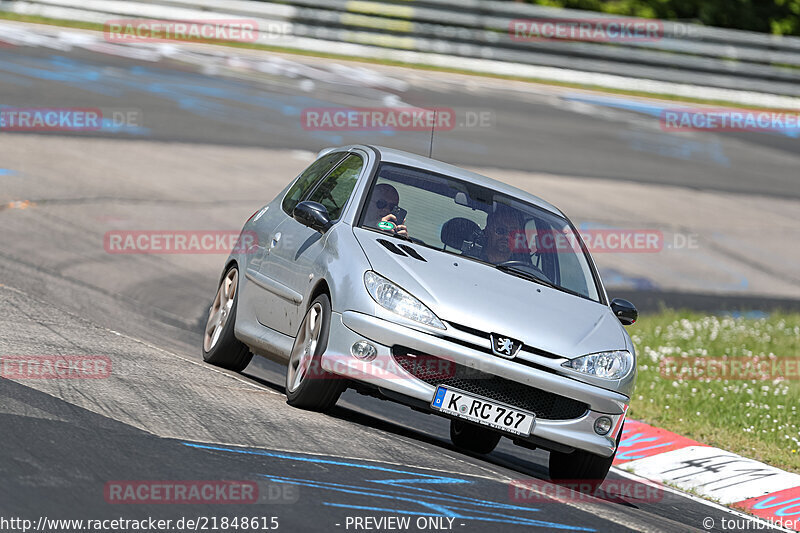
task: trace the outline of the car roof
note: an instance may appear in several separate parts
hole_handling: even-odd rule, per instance
[[[563,212],[550,203],[532,194],[502,182],[474,172],[437,160],[416,154],[396,149],[373,145],[361,146],[361,148],[372,147],[379,152],[381,161],[394,163],[426,170],[450,176],[495,190],[531,204],[563,217],[567,217]]]

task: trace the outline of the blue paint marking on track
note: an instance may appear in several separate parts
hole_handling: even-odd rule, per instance
[[[419,514],[429,516],[440,516],[462,519],[545,527],[553,529],[575,531],[594,531],[593,529],[513,514],[522,512],[531,513],[540,512],[540,508],[528,507],[456,495],[444,492],[421,489],[417,487],[403,487],[404,491],[393,491],[369,486],[351,485],[321,482],[313,480],[264,475],[269,481],[317,488],[345,494],[365,496],[374,499],[389,500],[394,506],[401,502],[418,509],[412,510],[407,508],[367,507],[348,503],[322,502],[322,505],[363,510],[367,509],[400,514]]]
[[[85,90],[113,97],[121,98],[132,92],[143,92],[174,102],[184,111],[221,122],[234,123],[271,133],[285,132],[286,125],[284,121],[279,124],[269,120],[263,113],[274,112],[286,117],[297,117],[295,128],[300,129],[299,117],[303,108],[330,106],[329,102],[304,95],[261,94],[258,89],[237,81],[220,78],[211,78],[198,74],[165,71],[139,66],[130,67],[122,71],[111,71],[93,64],[57,55],[47,58],[9,57],[0,54],[0,76],[13,76],[18,80],[25,80],[21,76],[69,85]],[[304,133],[330,144],[342,144],[342,135],[319,131],[312,131]],[[125,131],[140,135],[147,135],[148,130]],[[242,104],[255,107],[249,109],[240,107]]]
[[[697,107],[683,106],[676,104],[667,106],[659,103],[643,101],[621,97],[613,97],[589,95],[571,93],[562,97],[564,100],[580,102],[593,104],[611,108],[621,109],[643,113],[655,117],[660,117],[662,112],[666,109],[691,111],[699,109]],[[800,127],[795,127],[791,128],[787,127],[782,129],[768,130],[763,129],[753,130],[753,133],[762,133],[776,135],[781,135],[793,138],[800,137]]]
[[[43,58],[21,57],[0,52],[0,81],[11,76],[10,82],[20,85],[32,85],[25,77],[63,84],[110,97],[125,98],[132,92],[140,92],[175,103],[181,110],[210,120],[242,126],[269,134],[284,134],[288,126],[298,133],[302,128],[300,118],[304,108],[331,107],[332,102],[302,94],[265,93],[262,88],[239,81],[221,77],[211,77],[198,73],[172,71],[148,66],[137,66],[109,69],[104,66],[59,55]],[[341,133],[327,131],[303,130],[302,135],[329,145],[344,145],[347,140]],[[438,146],[449,146],[478,153],[487,153],[484,145],[460,141],[454,142],[441,135],[436,141]],[[123,131],[103,128],[108,133],[125,133],[143,136],[151,134],[149,129],[127,129]],[[396,137],[399,133],[393,130],[370,131],[369,134],[384,137]]]
[[[446,479],[451,483],[472,483],[469,481],[456,478],[445,478],[440,476],[425,474],[420,474],[398,469],[339,460],[325,459],[313,456],[305,456],[282,452],[272,452],[264,450],[250,450],[200,444],[187,442],[183,442],[184,445],[191,447],[230,452],[265,456],[304,462],[352,467],[392,473],[413,474],[424,478],[437,479]]]
[[[183,442],[187,447],[244,454],[296,461],[361,469],[370,472],[382,472],[410,476],[406,478],[378,479],[366,479],[360,484],[347,484],[266,474],[259,474],[272,482],[296,485],[319,489],[332,493],[357,495],[389,502],[395,507],[366,506],[330,501],[322,501],[323,506],[404,514],[449,517],[458,519],[532,526],[569,531],[595,531],[594,529],[545,520],[540,520],[521,514],[541,512],[539,508],[530,507],[474,498],[423,487],[419,485],[473,485],[474,481],[454,477],[422,473],[404,469],[358,462],[283,452],[256,450]]]
[[[17,174],[15,170],[9,169],[0,168],[0,176],[4,176],[15,175]]]
[[[619,135],[620,139],[627,142],[630,148],[637,151],[656,154],[661,156],[679,159],[686,161],[692,160],[704,163],[710,163],[725,167],[730,167],[731,163],[718,139],[712,137],[707,140],[700,140],[694,137],[690,138],[665,132],[647,132],[629,129],[620,131]]]
[[[564,100],[594,104],[612,108],[634,111],[657,117],[659,117],[662,111],[668,107],[653,102],[641,101],[619,97],[610,97],[576,94],[568,94],[563,97]],[[689,110],[692,108],[675,105],[669,109],[685,109]]]

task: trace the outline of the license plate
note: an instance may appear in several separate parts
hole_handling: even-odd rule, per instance
[[[515,434],[525,436],[529,435],[536,419],[534,414],[522,411],[494,401],[443,386],[438,386],[431,407],[442,412],[483,425]]]

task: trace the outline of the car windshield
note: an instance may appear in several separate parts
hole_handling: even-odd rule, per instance
[[[429,171],[388,163],[382,163],[367,195],[367,200],[358,225],[462,257],[492,265],[504,272],[599,302],[599,292],[585,249],[570,223],[563,217],[495,190]]]

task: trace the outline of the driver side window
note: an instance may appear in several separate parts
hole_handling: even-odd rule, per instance
[[[317,202],[326,207],[331,221],[338,220],[353,191],[364,164],[360,156],[351,154],[340,163],[316,188],[306,200]]]
[[[339,161],[343,158],[345,154],[341,152],[335,152],[326,155],[317,160],[308,167],[299,177],[287,193],[282,203],[282,208],[290,217],[296,205],[311,188],[318,179],[323,176]]]

